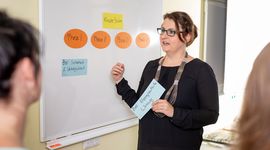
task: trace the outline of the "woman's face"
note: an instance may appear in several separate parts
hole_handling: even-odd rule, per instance
[[[182,42],[179,38],[177,34],[178,34],[178,31],[176,30],[176,26],[173,20],[166,18],[163,22],[161,26],[161,28],[166,30],[168,31],[166,31],[160,35],[160,43],[162,48],[165,53],[170,52],[175,52],[181,49],[185,48],[185,43]],[[175,31],[175,34],[172,36],[168,36],[166,32],[173,32],[171,31]],[[180,30],[181,32],[181,29]]]

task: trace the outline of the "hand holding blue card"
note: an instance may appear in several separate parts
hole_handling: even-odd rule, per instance
[[[154,79],[153,79],[147,88],[141,96],[137,101],[132,107],[131,109],[138,118],[140,119],[151,109],[152,105],[152,104],[155,100],[159,99],[164,92],[165,90],[165,88],[161,85]]]

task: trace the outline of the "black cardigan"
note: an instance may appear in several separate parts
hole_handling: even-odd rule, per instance
[[[219,113],[218,91],[217,84],[213,70],[208,64],[198,59],[194,59],[186,64],[178,85],[178,93],[176,101],[174,105],[174,113],[172,118],[168,117],[158,118],[151,109],[139,122],[139,129],[138,150],[199,150],[202,141],[203,127],[204,126],[215,123],[217,120]],[[159,58],[148,62],[144,69],[137,92],[129,87],[127,80],[123,79],[116,85],[118,94],[121,95],[123,100],[131,107],[132,107],[142,94],[154,77],[157,70]],[[162,66],[159,83],[166,88],[165,94],[172,84],[178,67],[166,67]],[[164,93],[161,98],[164,98]]]

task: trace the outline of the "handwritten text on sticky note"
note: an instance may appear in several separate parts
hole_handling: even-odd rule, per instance
[[[62,59],[62,76],[71,76],[86,75],[87,73],[87,59]]]
[[[107,13],[103,13],[103,28],[116,29],[123,29],[123,15],[121,14]]]
[[[132,107],[131,109],[138,118],[140,119],[150,110],[152,106],[152,102],[160,98],[163,93],[164,93],[165,89],[165,88],[160,85],[155,79],[153,79],[145,91],[137,101]]]

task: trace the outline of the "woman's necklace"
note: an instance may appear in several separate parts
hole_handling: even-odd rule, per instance
[[[183,61],[188,57],[188,53],[186,51],[185,55],[185,59],[181,62],[181,64],[178,68],[177,72],[175,76],[174,81],[172,85],[167,92],[164,98],[165,99],[172,105],[175,103],[177,95],[178,88],[178,84],[181,77],[183,71],[186,64],[186,61]],[[162,57],[159,62],[159,67],[158,65],[157,71],[155,75],[155,80],[158,81],[160,76],[161,68],[162,65],[164,61],[165,57]],[[163,113],[158,113],[154,112],[157,116],[161,118],[165,116]]]

